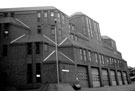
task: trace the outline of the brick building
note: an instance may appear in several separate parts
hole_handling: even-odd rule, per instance
[[[40,88],[44,84],[58,83],[62,84],[69,84],[72,86],[79,83],[82,88],[88,88],[106,86],[122,85],[130,83],[128,70],[127,66],[127,62],[122,58],[121,53],[117,50],[115,41],[107,36],[101,36],[100,31],[99,25],[97,22],[86,15],[80,12],[76,13],[69,17],[66,14],[54,7],[30,7],[28,8],[21,8],[1,9],[0,12],[0,69],[1,87],[5,86],[8,87],[13,87],[16,89],[36,89]]]

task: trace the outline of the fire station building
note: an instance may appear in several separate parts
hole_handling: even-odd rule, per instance
[[[100,32],[99,23],[94,20],[88,16],[80,12],[78,12],[70,16],[67,15],[61,11],[54,7],[30,7],[26,8],[20,8],[0,9],[0,77],[1,87],[5,86],[8,87],[13,87],[16,89],[35,89],[40,88],[44,84],[58,83],[63,84],[68,84],[72,87],[73,85],[78,84],[83,88],[101,87],[108,86],[113,86],[129,84],[130,82],[129,78],[129,74],[127,66],[127,62],[123,59],[121,53],[117,49],[115,40],[107,36],[101,36]]]

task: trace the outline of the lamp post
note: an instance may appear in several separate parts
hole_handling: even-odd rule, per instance
[[[55,24],[55,44],[56,56],[56,63],[57,75],[57,81],[58,87],[58,91],[60,91],[59,86],[59,82],[60,84],[59,79],[59,68],[58,55],[58,49],[57,36],[57,19],[54,20]]]

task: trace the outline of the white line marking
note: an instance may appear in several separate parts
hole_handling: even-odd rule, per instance
[[[55,42],[51,39],[45,35],[42,36],[46,38],[55,44],[56,45],[57,45],[56,42]]]
[[[61,52],[58,52],[61,54],[71,61],[72,62],[74,63],[74,61]]]
[[[67,39],[67,37],[58,45],[58,46],[62,45]]]
[[[68,72],[70,71],[66,69],[62,69],[63,72]]]
[[[25,27],[30,28],[29,26],[24,23],[20,20],[16,18],[16,20],[25,26]]]
[[[55,51],[55,50],[47,56],[43,61],[44,63]]]
[[[25,36],[25,34],[23,34],[23,35],[17,38],[10,42],[11,43],[13,43],[21,38]]]

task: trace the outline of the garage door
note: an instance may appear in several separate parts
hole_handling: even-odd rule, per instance
[[[117,85],[116,78],[116,76],[115,71],[111,70],[113,71],[110,71],[112,83],[113,87],[115,85]]]
[[[83,66],[77,66],[78,74],[78,79],[81,86],[82,87],[84,88],[89,87],[89,83],[88,80],[89,82],[88,75],[87,67]]]
[[[103,82],[104,86],[109,86],[109,79],[107,70],[103,69],[102,72]]]
[[[120,71],[117,72],[119,84],[122,85],[122,76]]]
[[[127,76],[126,72],[123,72],[124,80],[125,84],[128,84],[127,77]]]
[[[99,74],[99,70],[96,68],[91,68],[92,70],[92,78],[93,82],[92,80],[93,84],[93,87],[100,87],[100,81]]]

